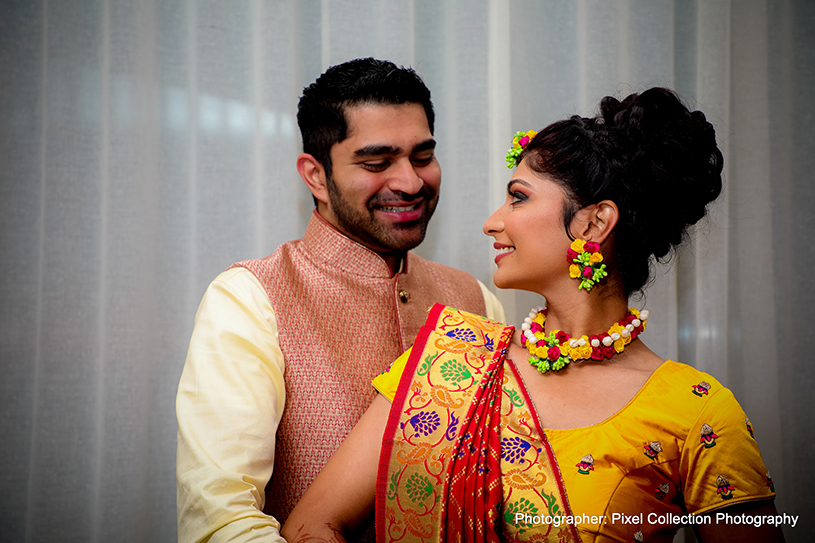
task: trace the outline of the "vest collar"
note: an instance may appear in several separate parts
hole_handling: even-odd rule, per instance
[[[345,273],[367,277],[392,278],[391,270],[385,261],[375,252],[346,236],[329,223],[314,210],[303,237],[302,242],[307,251],[314,258]],[[396,275],[408,272],[407,262],[411,253],[407,253]]]

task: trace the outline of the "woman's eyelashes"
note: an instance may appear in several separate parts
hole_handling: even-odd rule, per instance
[[[515,205],[520,203],[526,200],[528,196],[521,192],[517,191],[511,191],[508,193],[512,200],[510,205]]]

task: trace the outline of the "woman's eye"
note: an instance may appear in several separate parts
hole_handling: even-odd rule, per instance
[[[511,204],[513,205],[521,202],[527,199],[527,196],[521,193],[517,192],[510,192],[509,195],[512,199]]]

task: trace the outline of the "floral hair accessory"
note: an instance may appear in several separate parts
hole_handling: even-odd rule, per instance
[[[598,243],[593,242],[589,242],[579,239],[575,239],[572,243],[568,251],[567,262],[570,262],[569,273],[571,278],[580,279],[579,289],[584,289],[588,292],[600,281],[608,275],[605,264],[602,264],[603,256],[600,252]]]
[[[560,371],[574,361],[588,359],[600,361],[623,351],[626,346],[644,331],[649,314],[647,310],[639,311],[631,307],[627,315],[609,328],[607,332],[597,335],[572,336],[561,330],[554,330],[548,335],[543,332],[548,311],[541,306],[531,310],[521,327],[521,342],[530,355],[528,361],[542,373],[549,371]]]
[[[512,148],[510,148],[506,157],[507,166],[510,170],[519,164],[519,158],[520,156],[527,146],[538,133],[534,130],[530,130],[526,132],[518,131],[513,138],[513,143]]]

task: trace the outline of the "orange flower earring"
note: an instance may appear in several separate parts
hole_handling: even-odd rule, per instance
[[[575,238],[568,251],[567,261],[570,265],[569,269],[570,277],[581,280],[578,289],[584,289],[588,292],[608,275],[605,264],[603,264],[603,256],[600,252],[598,243]]]

